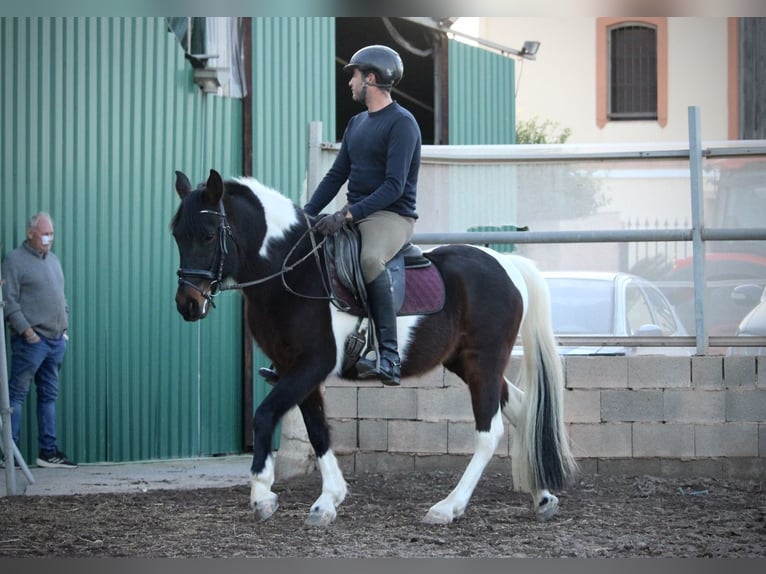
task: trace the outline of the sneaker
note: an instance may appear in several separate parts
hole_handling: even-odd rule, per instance
[[[47,455],[41,452],[36,460],[36,464],[40,467],[51,468],[77,468],[77,463],[72,461],[68,460],[65,454],[58,450],[54,451],[56,452]]]

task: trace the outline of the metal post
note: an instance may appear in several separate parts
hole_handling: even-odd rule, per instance
[[[308,128],[308,140],[307,163],[307,168],[305,197],[303,199],[304,205],[308,200],[310,195],[317,186],[321,180],[320,168],[321,156],[322,121],[310,121]]]
[[[704,355],[708,350],[709,342],[705,317],[706,306],[705,261],[705,245],[702,237],[704,224],[704,208],[702,166],[701,130],[700,111],[697,106],[690,106],[688,110],[690,175],[692,215],[692,239],[695,307],[696,350],[698,355]]]
[[[1,288],[3,283],[2,276],[0,272],[0,432],[2,436],[3,452],[5,456],[6,491],[7,496],[21,494],[17,488],[14,461],[18,461],[21,469],[30,484],[35,482],[22,456],[12,438],[11,412],[8,385],[4,314],[4,305]]]

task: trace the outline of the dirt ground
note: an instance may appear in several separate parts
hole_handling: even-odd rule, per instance
[[[464,516],[447,526],[429,526],[420,522],[430,506],[446,495],[460,477],[451,471],[348,475],[349,495],[339,509],[336,522],[323,529],[303,525],[311,504],[320,493],[319,473],[275,483],[273,490],[279,495],[280,508],[267,522],[256,522],[249,508],[248,486],[108,494],[7,497],[0,499],[0,557],[359,557],[576,557],[580,558],[665,557],[766,557],[766,495],[763,482],[702,479],[698,480],[643,477],[583,477],[568,490],[560,493],[560,511],[550,522],[537,522],[530,507],[531,497],[511,490],[508,475],[485,473]]]

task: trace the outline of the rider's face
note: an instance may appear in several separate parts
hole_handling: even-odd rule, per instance
[[[355,68],[352,76],[348,83],[352,92],[352,99],[358,103],[365,104],[366,100],[367,86],[365,85],[361,70],[359,68]]]

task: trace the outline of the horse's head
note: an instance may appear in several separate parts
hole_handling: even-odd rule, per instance
[[[177,170],[175,188],[182,201],[171,225],[173,235],[179,249],[180,261],[178,286],[175,299],[178,311],[186,321],[195,321],[206,317],[223,280],[231,273],[231,258],[227,258],[231,233],[224,207],[224,184],[218,171],[211,170],[207,182],[193,191],[189,179]]]

